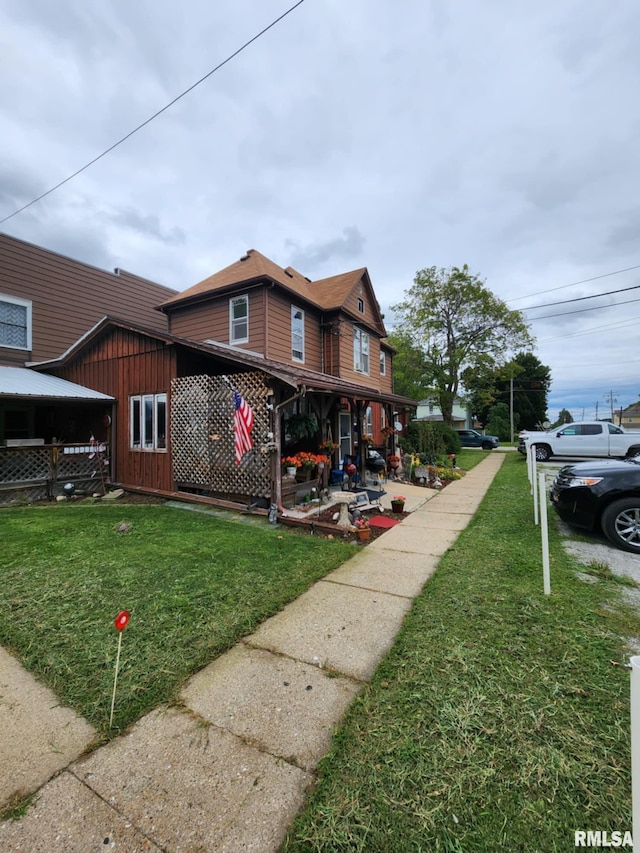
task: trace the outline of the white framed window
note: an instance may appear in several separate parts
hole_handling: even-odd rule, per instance
[[[130,448],[141,450],[166,450],[167,412],[167,393],[161,393],[130,396]]]
[[[32,304],[30,300],[0,294],[0,346],[26,350],[32,350]]]
[[[381,350],[380,355],[380,375],[385,377],[386,373],[386,353]]]
[[[365,415],[365,434],[369,436],[373,436],[373,411],[370,405],[366,410]]]
[[[380,423],[381,429],[383,429],[387,426],[386,417],[386,410],[384,406],[381,406],[380,411]]]
[[[369,347],[370,339],[367,333],[354,326],[353,344],[354,348],[354,370],[362,373],[369,374]]]
[[[304,362],[305,358],[305,346],[304,323],[305,318],[304,311],[291,305],[291,329],[292,351],[292,360],[299,362]]]
[[[247,343],[249,339],[248,324],[249,324],[248,309],[248,295],[246,294],[236,297],[232,297],[229,302],[230,331],[229,338],[231,344]]]

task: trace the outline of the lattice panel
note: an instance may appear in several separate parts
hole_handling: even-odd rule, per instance
[[[0,483],[15,483],[42,480],[48,480],[51,476],[51,452],[49,448],[30,447],[26,448],[3,448],[0,452]]]
[[[267,408],[268,389],[264,374],[257,372],[240,374],[229,374],[226,379],[220,376],[195,376],[176,379],[172,381],[171,414],[171,425],[173,476],[176,481],[193,484],[215,493],[269,498],[271,491],[271,453],[273,449],[266,436],[272,429],[270,412]],[[233,394],[230,386],[234,387],[252,408],[254,415],[253,448],[245,454],[240,465],[235,464]]]

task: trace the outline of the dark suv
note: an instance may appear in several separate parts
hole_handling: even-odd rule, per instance
[[[486,435],[474,429],[456,429],[455,431],[459,437],[460,441],[462,447],[478,447],[484,450],[490,450],[499,447],[499,441],[498,437],[490,435]]]
[[[591,530],[599,526],[608,539],[618,548],[640,555],[640,456],[621,460],[590,461],[566,465],[561,468],[553,483],[550,494],[552,506],[563,520],[574,526]]]

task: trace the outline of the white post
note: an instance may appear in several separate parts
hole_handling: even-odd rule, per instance
[[[537,526],[539,522],[538,503],[538,490],[537,469],[537,465],[535,457],[535,446],[532,445],[531,450],[531,464],[532,468],[531,472],[532,478],[531,480],[532,484],[532,491],[534,503],[534,522]]]
[[[550,586],[549,547],[547,508],[546,483],[545,471],[539,473],[539,489],[541,522],[542,552],[543,562],[543,586],[545,595],[549,595],[551,591]]]
[[[640,839],[640,656],[632,656],[630,660],[631,675],[630,682],[630,709],[631,731],[631,762],[632,784],[632,837]]]

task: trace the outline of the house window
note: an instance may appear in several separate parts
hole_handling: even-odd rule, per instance
[[[365,332],[356,327],[354,331],[353,343],[354,347],[354,370],[362,373],[369,374],[369,335]]]
[[[382,430],[386,427],[386,411],[383,405],[380,410],[380,424]]]
[[[0,346],[27,350],[31,350],[32,301],[1,295],[0,300]]]
[[[304,343],[304,311],[293,306],[291,308],[291,327],[292,349],[292,360],[300,362],[304,362],[305,358]]]
[[[248,294],[237,297],[231,298],[229,303],[230,321],[230,343],[233,344],[247,343],[249,339],[248,332]]]
[[[357,301],[357,303],[358,311],[363,314],[365,313],[365,306],[364,299],[360,297],[359,297]]]
[[[380,353],[380,375],[385,377],[386,373],[386,354],[383,350]]]
[[[372,407],[368,406],[366,410],[365,417],[365,434],[372,437],[373,435],[373,414]]]
[[[131,449],[152,450],[166,450],[167,409],[167,393],[137,395],[130,397],[130,445]]]

